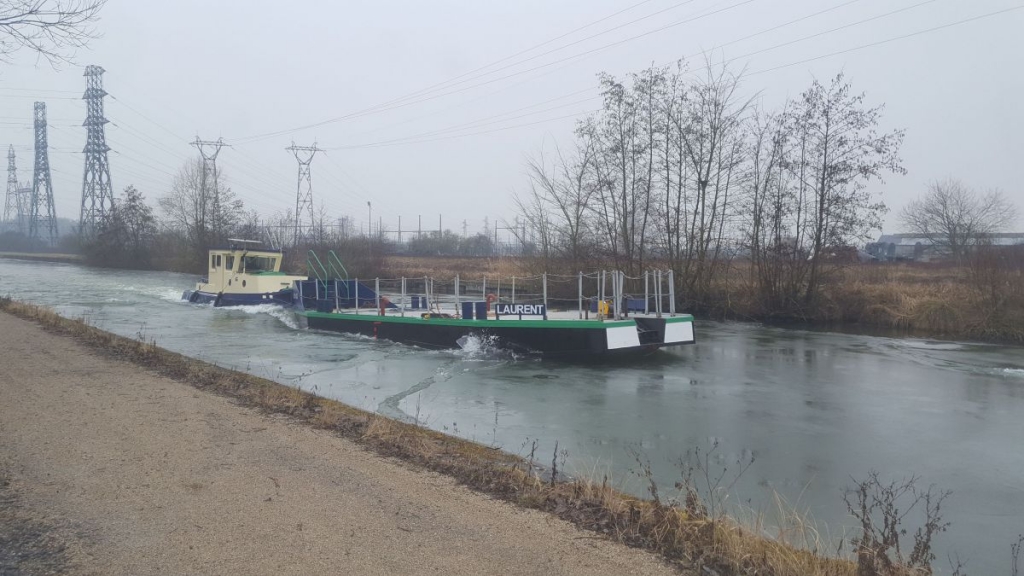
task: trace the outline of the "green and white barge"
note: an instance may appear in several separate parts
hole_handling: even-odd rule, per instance
[[[692,315],[676,313],[671,273],[654,272],[643,274],[643,297],[625,294],[626,275],[613,271],[575,277],[558,276],[563,284],[568,281],[579,286],[576,298],[548,298],[548,274],[538,276],[540,287],[536,294],[524,293],[522,279],[518,295],[514,278],[502,293],[491,278],[492,291],[488,291],[486,278],[469,287],[456,276],[449,292],[441,295],[433,278],[384,280],[380,279],[364,280],[311,275],[309,280],[295,282],[295,309],[310,329],[356,334],[432,349],[456,349],[474,338],[499,348],[542,355],[549,358],[612,357],[648,354],[661,348],[691,344],[695,341]],[[583,280],[597,278],[599,283],[590,295],[585,294]],[[414,280],[419,290],[406,290]],[[660,290],[667,278],[668,290]],[[610,281],[611,291],[604,290]]]

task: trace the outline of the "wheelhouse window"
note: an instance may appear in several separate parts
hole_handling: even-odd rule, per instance
[[[211,269],[215,269],[220,267],[222,262],[221,255],[217,254],[218,255],[211,255],[211,260],[210,265]]]
[[[273,271],[276,262],[276,258],[261,256],[245,256],[243,261],[244,271],[250,273],[269,271]]]
[[[228,271],[233,271],[234,269],[234,256],[232,255],[228,255],[225,257],[226,261],[226,267]]]

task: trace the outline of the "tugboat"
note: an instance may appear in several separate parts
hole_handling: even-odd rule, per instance
[[[208,257],[208,275],[197,283],[195,290],[186,290],[181,299],[195,303],[211,303],[215,306],[229,306],[263,304],[294,305],[294,282],[307,280],[306,276],[288,275],[280,271],[284,253],[280,250],[259,249],[261,242],[229,238],[229,247],[225,249],[210,249]]]

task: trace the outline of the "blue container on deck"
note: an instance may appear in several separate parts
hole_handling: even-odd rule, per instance
[[[479,301],[474,303],[475,307],[475,314],[477,320],[487,320],[488,304],[486,301]]]
[[[634,312],[644,312],[645,308],[645,300],[641,298],[628,298],[627,301],[627,311]]]
[[[416,295],[412,295],[414,296],[411,296],[411,308],[414,309],[419,309],[420,307],[420,297]]]
[[[462,319],[473,319],[474,303],[469,301],[461,303],[462,311]]]

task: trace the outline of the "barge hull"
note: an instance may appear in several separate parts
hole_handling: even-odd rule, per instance
[[[308,328],[362,335],[432,349],[458,349],[461,337],[475,336],[485,339],[495,338],[498,346],[516,351],[541,353],[546,357],[616,356],[651,353],[662,347],[693,343],[692,317],[686,316],[667,318],[643,318],[639,323],[631,319],[605,322],[552,320],[548,321],[472,320],[364,315],[307,311],[299,313],[305,317]]]
[[[276,292],[248,294],[234,293],[214,293],[188,290],[183,293],[182,299],[191,303],[198,303],[202,304],[213,303],[214,307],[271,304],[285,306],[292,306],[294,302],[294,295],[291,289]]]

